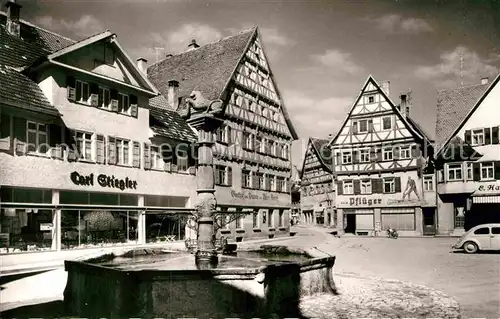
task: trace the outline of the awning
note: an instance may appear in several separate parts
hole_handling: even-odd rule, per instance
[[[484,204],[496,203],[500,203],[500,195],[495,195],[491,196],[485,195],[476,195],[474,194],[472,195],[473,203]]]

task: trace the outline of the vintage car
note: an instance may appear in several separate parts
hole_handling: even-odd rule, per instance
[[[484,224],[478,225],[472,228],[460,237],[456,244],[451,247],[457,249],[463,249],[467,253],[475,253],[479,250],[485,251],[488,250],[500,250],[500,223],[494,223],[490,224]]]

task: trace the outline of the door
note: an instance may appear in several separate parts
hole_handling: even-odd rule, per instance
[[[500,250],[500,226],[496,227],[492,227],[491,229],[490,240],[490,245],[492,250]]]
[[[472,237],[478,241],[480,245],[479,249],[485,250],[489,250],[490,248],[490,231],[489,227],[480,227],[474,231]]]
[[[354,214],[346,214],[345,217],[345,233],[353,233],[353,235],[356,231],[356,215]]]
[[[423,208],[423,235],[426,236],[431,236],[435,235],[436,231],[435,222],[435,209],[433,208]]]

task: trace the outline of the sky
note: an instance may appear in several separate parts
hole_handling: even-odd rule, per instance
[[[153,0],[17,0],[22,6],[20,17],[45,28],[77,40],[107,29],[117,34],[119,42],[134,60],[139,57],[146,57],[150,65],[170,52],[174,54],[185,51],[192,38],[202,45],[258,25],[270,65],[286,107],[299,136],[292,148],[292,162],[300,168],[309,136],[327,138],[338,131],[368,76],[372,74],[378,82],[390,81],[390,96],[395,103],[399,103],[399,94],[411,90],[411,116],[422,125],[430,137],[434,138],[437,90],[463,85],[479,84],[482,77],[494,78],[500,71],[500,0],[357,0],[308,1],[304,0],[270,1],[229,0],[225,1]]]

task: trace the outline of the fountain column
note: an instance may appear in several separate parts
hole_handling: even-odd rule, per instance
[[[196,176],[197,184],[197,196],[195,205],[198,225],[197,244],[197,250],[195,256],[196,264],[199,269],[204,269],[217,268],[218,260],[215,244],[213,240],[214,228],[214,221],[213,217],[216,212],[216,201],[214,185],[213,152],[212,148],[214,144],[214,132],[220,126],[221,121],[212,114],[208,113],[201,113],[193,116],[188,119],[188,123],[196,129],[198,133],[198,164]]]

